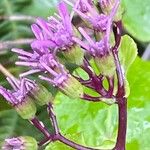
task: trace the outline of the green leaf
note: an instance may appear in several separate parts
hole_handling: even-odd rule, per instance
[[[55,109],[57,116],[60,128],[64,135],[65,135],[69,138],[79,143],[87,146],[91,146],[99,148],[103,148],[103,144],[106,143],[105,147],[108,148],[113,148],[111,147],[115,144],[115,140],[117,125],[117,112],[116,105],[111,106],[109,107],[102,103],[90,103],[85,101],[79,100],[75,100],[71,99],[64,95],[60,93],[56,95],[56,102]],[[53,145],[49,144],[51,145],[49,147],[53,146],[57,149],[59,149],[61,144],[53,143]]]
[[[145,0],[141,2],[141,0],[123,0],[123,3],[125,10],[123,18],[123,23],[127,31],[133,36],[137,39],[141,41],[146,42],[150,41],[150,28],[149,30],[150,24],[150,9],[149,0]]]
[[[4,139],[12,136],[15,129],[15,127],[17,119],[17,114],[12,110],[8,111],[1,111],[0,114],[0,148],[1,146],[1,145]]]
[[[136,44],[133,39],[129,36],[128,35],[124,35],[121,40],[121,45],[119,51],[119,56],[121,63],[121,64],[123,67],[126,73],[127,73],[128,68],[129,68],[136,58],[137,54],[137,48]]]
[[[55,108],[60,128],[63,134],[74,141],[87,146],[92,146],[98,148],[106,148],[104,149],[112,148],[114,145],[116,140],[117,132],[117,107],[116,105],[108,106],[104,104],[100,103],[94,103],[77,100],[70,99],[64,95],[59,92],[56,97]],[[128,101],[128,119],[127,142],[127,150],[135,149],[138,150],[149,150],[150,144],[150,108],[150,76],[150,62],[143,61],[138,57],[129,69],[128,74],[128,80],[131,88],[131,92]],[[46,150],[56,149],[62,149],[69,150],[71,149],[62,144],[57,142],[52,144],[49,144]]]

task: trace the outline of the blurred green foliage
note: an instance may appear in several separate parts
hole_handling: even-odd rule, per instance
[[[144,1],[138,0],[122,0],[123,2],[124,8],[124,12],[123,23],[126,30],[133,36],[140,41],[145,42],[150,42],[150,9],[150,4],[149,6],[150,1],[148,0],[142,0]]]

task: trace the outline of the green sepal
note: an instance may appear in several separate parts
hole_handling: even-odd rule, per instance
[[[109,76],[110,77],[114,75],[116,70],[116,68],[113,55],[111,54],[113,53],[109,53],[109,54],[102,57],[95,57],[94,59],[98,69],[99,69],[100,73],[106,76]]]
[[[74,76],[69,75],[66,81],[65,80],[60,88],[62,92],[71,98],[78,98],[82,96],[83,94],[83,87],[79,81],[73,77]]]
[[[34,117],[36,112],[36,108],[35,104],[31,98],[32,97],[27,96],[24,101],[14,106],[19,115],[24,119],[30,119]]]
[[[70,48],[71,49],[65,50],[63,52],[63,54],[66,60],[67,61],[71,63],[73,63],[77,65],[81,65],[83,62],[84,56],[84,52],[82,48],[77,45],[75,45]]]
[[[53,98],[54,99],[52,95],[48,90],[46,90],[48,89],[41,84],[37,84],[39,85],[35,88],[33,88],[35,89],[31,91],[32,95],[32,96],[35,100],[35,101],[38,105],[42,106],[49,103],[49,102],[53,102]]]

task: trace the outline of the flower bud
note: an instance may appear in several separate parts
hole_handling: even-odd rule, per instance
[[[39,85],[35,87],[37,88],[33,88],[35,89],[31,91],[32,95],[32,97],[36,98],[35,99],[35,102],[41,106],[42,106],[49,103],[50,102],[52,102],[54,98],[53,97],[51,93],[47,90],[48,89],[43,86],[44,85],[38,84]]]
[[[22,100],[22,102],[15,105],[14,106],[14,107],[19,115],[24,119],[30,119],[34,117],[36,112],[36,107],[33,101],[34,100],[30,98],[32,97],[27,96],[24,100],[23,102]]]
[[[77,45],[75,45],[71,47],[72,48],[64,51],[63,50],[63,54],[67,61],[68,61],[75,64],[80,65],[83,63],[84,55],[84,51]]]
[[[80,82],[70,75],[68,75],[68,77],[62,84],[59,88],[61,89],[63,93],[64,93],[68,96],[72,98],[78,98],[82,96],[83,94],[83,88]]]
[[[19,137],[15,138],[5,139],[4,143],[2,147],[2,150],[37,150],[38,148],[37,142],[34,138],[26,136],[22,137]]]
[[[115,73],[116,68],[114,60],[112,53],[107,54],[109,55],[105,55],[102,57],[95,57],[95,61],[96,65],[101,73],[102,74],[105,76],[109,76],[110,77],[114,75]]]

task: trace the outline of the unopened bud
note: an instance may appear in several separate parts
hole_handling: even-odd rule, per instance
[[[39,85],[35,87],[34,90],[31,91],[33,99],[34,98],[35,98],[35,102],[41,106],[42,106],[49,103],[50,102],[52,102],[54,98],[53,97],[51,93],[47,90],[47,88],[40,84],[37,84]]]
[[[37,142],[34,138],[26,136],[22,137],[19,137],[15,138],[5,139],[4,143],[2,147],[2,150],[37,150],[38,148]]]

